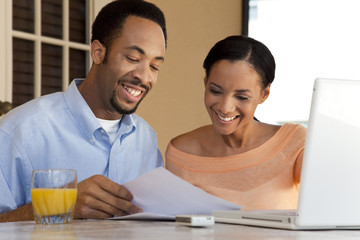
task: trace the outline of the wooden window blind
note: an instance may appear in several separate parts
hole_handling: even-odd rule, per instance
[[[13,29],[30,33],[34,33],[34,0],[13,0]]]
[[[90,39],[87,36],[87,26],[88,22],[86,9],[87,9],[86,1],[82,0],[71,0],[69,3],[70,12],[69,10],[69,35],[70,41],[88,44]],[[80,50],[70,48],[70,54],[69,52],[70,57],[69,62],[70,60],[70,68],[69,77],[70,75],[69,83],[75,78],[81,78],[86,76],[86,70],[87,65],[86,62],[87,56],[87,52]]]
[[[14,106],[17,106],[32,99],[34,90],[34,42],[32,41],[15,38],[13,38],[13,91],[12,102]]]
[[[69,13],[69,22],[70,20],[69,29],[69,35],[70,41],[82,43],[88,43],[87,32],[87,17],[86,11],[87,7],[86,5],[86,1],[82,0],[71,0],[69,3],[70,12]]]
[[[43,95],[63,90],[62,89],[62,47],[52,45],[43,43],[42,46],[42,54],[41,73],[42,71],[41,78],[41,94]]]
[[[67,4],[62,0],[13,0],[13,30],[16,33],[13,39],[13,104],[17,106],[39,96],[63,90],[70,83],[73,78],[85,77],[88,70],[88,53],[89,37],[88,24],[89,0],[68,0]],[[63,15],[64,11],[68,11],[66,15],[69,17],[68,22],[68,39],[64,39],[65,34],[63,28],[65,20]],[[36,16],[38,16],[35,9],[41,9],[40,15],[40,27],[36,28]],[[36,49],[36,41],[40,41],[40,45]],[[38,34],[35,29],[42,29]],[[42,8],[35,7],[40,3]],[[63,10],[64,6],[68,6],[68,9]],[[64,60],[64,55],[69,57]],[[35,72],[40,72],[40,76]],[[20,34],[23,32],[27,34]]]
[[[62,29],[63,23],[62,14],[62,0],[42,0],[41,3],[41,25],[42,35],[45,36],[62,39],[63,33]]]
[[[85,77],[86,73],[86,63],[85,59],[87,59],[86,54],[88,54],[84,51],[79,50],[75,49],[70,49],[70,76],[69,83],[75,78],[81,78]]]

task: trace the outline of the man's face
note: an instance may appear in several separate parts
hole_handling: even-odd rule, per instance
[[[133,113],[141,101],[157,82],[158,72],[160,67],[164,60],[165,48],[165,39],[161,27],[156,23],[146,19],[134,16],[130,16],[126,20],[120,37],[114,40],[111,47],[107,49],[107,62],[101,64],[100,69],[101,73],[99,81],[99,90],[101,91],[102,101],[108,115],[113,115],[116,119],[116,115]]]

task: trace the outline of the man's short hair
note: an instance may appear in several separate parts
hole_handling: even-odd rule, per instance
[[[163,32],[166,46],[167,42],[167,36],[165,18],[163,13],[158,7],[151,3],[141,0],[116,0],[106,5],[101,9],[96,18],[92,26],[92,35],[91,42],[97,40],[104,44],[106,48],[110,49],[114,40],[120,36],[125,20],[130,16],[136,16],[144,18],[152,21],[158,24],[161,28]]]

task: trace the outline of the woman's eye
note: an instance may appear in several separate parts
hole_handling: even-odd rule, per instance
[[[244,96],[236,96],[236,98],[242,101],[245,101],[249,99],[248,97]]]
[[[221,92],[214,89],[210,89],[210,92],[216,95],[221,94]]]

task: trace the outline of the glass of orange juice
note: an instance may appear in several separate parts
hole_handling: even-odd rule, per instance
[[[34,170],[32,174],[31,185],[31,195],[34,215],[36,223],[45,224],[55,224],[68,223],[72,221],[77,195],[77,177],[76,170],[70,169],[49,169],[47,170]]]

